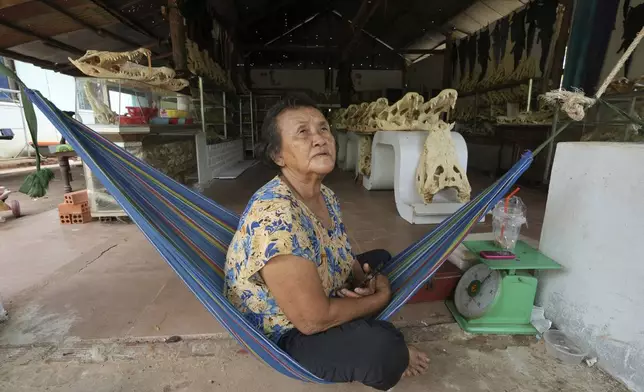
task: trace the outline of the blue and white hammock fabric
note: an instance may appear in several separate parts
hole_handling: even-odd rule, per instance
[[[321,383],[325,382],[307,371],[249,323],[228,301],[223,293],[226,252],[239,222],[237,215],[198,193],[178,183],[82,124],[64,114],[38,92],[25,88],[26,95],[54,125],[131,218],[170,266],[200,301],[240,344],[278,372],[298,380]],[[390,280],[393,294],[391,303],[377,316],[381,319],[388,319],[432,276],[475,225],[510,189],[531,164],[534,156],[528,150],[509,171],[494,184],[485,190],[417,242],[394,257],[391,264],[384,272]]]

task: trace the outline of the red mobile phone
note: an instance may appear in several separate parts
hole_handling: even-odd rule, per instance
[[[508,251],[481,251],[480,256],[485,259],[498,260],[508,260],[515,259],[516,257],[512,252]]]

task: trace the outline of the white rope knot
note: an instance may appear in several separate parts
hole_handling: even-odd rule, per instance
[[[565,112],[572,120],[579,121],[584,120],[586,110],[595,104],[596,100],[594,98],[586,97],[582,90],[576,89],[572,91],[560,90],[553,90],[542,95],[541,98],[545,103],[554,106],[559,106],[561,110]]]

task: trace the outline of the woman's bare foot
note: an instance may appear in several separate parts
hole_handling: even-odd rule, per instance
[[[403,377],[417,376],[426,372],[428,368],[429,363],[429,359],[427,355],[419,350],[412,346],[408,345],[409,355],[409,363],[408,367],[404,373],[403,372]]]

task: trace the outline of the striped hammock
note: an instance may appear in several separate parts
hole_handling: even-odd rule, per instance
[[[93,172],[171,267],[200,301],[240,344],[277,371],[298,380],[321,383],[325,382],[307,371],[255,328],[229,303],[223,294],[225,261],[228,246],[238,225],[239,217],[206,197],[178,183],[82,124],[64,114],[38,92],[24,88],[27,96],[55,126]],[[504,196],[533,160],[532,152],[525,152],[522,157],[503,177],[456,212],[423,238],[393,258],[391,265],[384,271],[390,280],[393,294],[390,304],[378,315],[378,319],[388,319],[431,277],[479,220]]]

